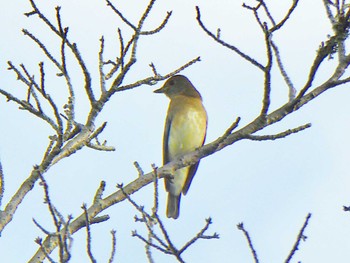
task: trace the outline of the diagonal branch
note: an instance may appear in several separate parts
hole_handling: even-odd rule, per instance
[[[304,223],[301,229],[300,230],[295,243],[290,253],[285,261],[285,263],[289,263],[296,252],[299,248],[300,241],[303,240],[305,241],[307,237],[304,234],[306,228],[308,224],[311,217],[311,213],[309,213],[306,218]]]
[[[20,105],[20,109],[25,110],[29,112],[48,123],[55,131],[59,132],[60,129],[54,121],[46,115],[38,110],[35,109],[35,108],[25,101],[19,99],[13,95],[9,93],[4,90],[0,89],[0,94],[1,94],[6,97],[8,101],[13,101]]]
[[[272,32],[276,31],[283,27],[285,23],[290,17],[293,12],[296,8],[298,4],[299,0],[293,0],[293,4],[292,5],[289,9],[287,13],[283,19],[277,24],[273,26],[270,30]]]
[[[236,47],[232,45],[231,45],[217,37],[218,36],[212,33],[212,32],[208,30],[204,24],[201,19],[201,15],[200,10],[198,6],[196,6],[197,17],[196,19],[200,26],[207,34],[208,35],[218,43],[232,50],[238,54],[240,56],[251,63],[255,66],[259,68],[260,70],[264,70],[264,66],[260,63],[248,55],[242,52]]]

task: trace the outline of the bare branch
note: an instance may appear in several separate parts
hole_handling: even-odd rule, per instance
[[[91,134],[89,138],[89,142],[90,141],[95,138],[97,138],[99,134],[101,134],[107,125],[107,122],[105,122],[92,133]]]
[[[219,235],[217,233],[213,233],[215,234],[208,236],[203,234],[209,229],[209,227],[212,222],[211,218],[207,218],[209,219],[206,219],[206,223],[204,227],[199,231],[195,237],[190,240],[180,249],[178,253],[180,254],[184,252],[186,250],[197,241],[200,239],[219,239]]]
[[[289,263],[296,252],[297,251],[301,240],[305,241],[307,237],[304,234],[304,232],[306,228],[311,217],[311,213],[309,213],[306,218],[304,223],[297,237],[296,241],[285,262],[285,263]]]
[[[273,135],[249,135],[245,138],[255,141],[272,140],[274,140],[284,138],[292,134],[294,134],[304,130],[311,127],[311,123],[310,123],[303,125],[293,129],[289,129],[286,131]]]
[[[82,208],[84,211],[86,223],[87,241],[87,252],[92,263],[97,263],[97,262],[94,257],[91,250],[91,238],[90,223],[89,216],[87,211],[87,207],[85,203],[84,205],[83,203]]]
[[[125,197],[129,202],[130,203],[134,206],[135,209],[139,211],[142,215],[147,217],[147,219],[152,221],[153,220],[150,214],[149,214],[145,211],[143,206],[138,205],[135,201],[131,199],[130,195],[124,190],[123,184],[119,184],[118,183],[117,188],[121,190],[121,191]]]
[[[59,69],[62,74],[64,70],[60,64],[47,49],[45,45],[37,38],[31,33],[28,30],[24,29],[22,31],[24,34],[25,35],[32,39],[43,51],[47,58],[49,58],[54,65]]]
[[[73,138],[67,142],[60,152],[53,160],[51,164],[52,165],[53,165],[62,159],[67,157],[79,150],[87,144],[92,133],[94,129],[94,127],[81,126],[81,129],[78,135]]]
[[[99,134],[101,134],[105,128],[107,124],[107,122],[104,122],[101,126],[96,129],[90,136],[87,141],[86,146],[93,149],[101,151],[115,151],[115,147],[106,145],[107,142],[105,140],[102,145],[97,138]],[[94,139],[95,139],[97,143],[95,144],[94,144],[90,142]]]
[[[293,4],[292,5],[289,9],[286,15],[278,24],[273,26],[270,30],[272,32],[276,31],[283,27],[286,21],[288,20],[295,9],[297,7],[299,0],[293,0]]]
[[[52,233],[51,233],[42,226],[33,218],[34,219],[32,219],[34,223],[44,234],[48,235],[52,235]]]
[[[59,132],[59,128],[53,120],[46,115],[41,112],[37,110],[25,101],[19,99],[13,95],[1,89],[0,90],[0,94],[4,95],[7,99],[9,101],[13,101],[17,103],[17,104],[21,106],[20,109],[26,110],[34,115],[48,123],[55,131]]]
[[[145,245],[145,249],[146,255],[148,259],[148,262],[151,263],[155,263],[155,262],[152,255],[151,247],[152,247],[153,233],[149,231],[148,234],[148,239]],[[165,253],[167,252],[162,252]]]
[[[93,203],[95,203],[99,202],[102,198],[103,192],[105,191],[106,183],[105,181],[101,181],[100,184],[100,185],[95,194],[93,201]]]
[[[126,56],[131,45],[134,40],[134,35],[131,37],[126,46],[125,48],[124,45],[124,41],[121,30],[122,29],[118,28],[118,35],[119,39],[120,53],[119,58],[117,58],[117,63],[112,62],[113,66],[113,67],[107,75],[106,73],[106,80],[110,79],[118,70],[120,66],[123,71],[124,67],[124,59]]]
[[[103,57],[104,47],[104,39],[103,35],[100,39],[100,43],[99,60],[99,69],[100,81],[100,85],[101,93],[105,93],[106,91],[106,85],[105,83],[106,77],[103,71],[104,61]]]
[[[116,231],[114,230],[111,231],[112,239],[112,248],[110,257],[108,262],[111,263],[115,260],[114,259],[116,252]]]
[[[138,172],[139,177],[140,176],[143,176],[144,175],[144,171],[143,170],[137,161],[136,161],[133,163]]]
[[[144,12],[141,17],[141,18],[138,23],[138,25],[136,31],[141,31],[142,28],[144,23],[150,12],[156,0],[150,0],[150,1]]]
[[[77,62],[81,69],[84,76],[85,84],[84,88],[88,96],[89,100],[92,105],[95,103],[95,99],[91,88],[91,76],[81,55],[76,44],[69,41],[69,39],[66,39],[64,35],[61,31],[54,26],[38,8],[35,3],[34,0],[30,0],[33,10],[32,12],[26,14],[28,17],[35,14],[50,28],[52,32],[53,32],[60,38],[65,41],[65,43],[69,48],[73,54],[77,61]],[[61,18],[58,11],[56,11],[56,19],[58,19],[58,23],[60,28],[62,28],[62,25]]]
[[[172,76],[182,71],[186,68],[199,61],[200,61],[200,57],[198,57],[194,59],[185,64],[172,72],[162,76],[163,75],[159,75],[146,78],[138,81],[134,83],[123,86],[118,87],[117,90],[118,92],[121,91],[132,89],[145,84],[148,85],[152,85],[159,81],[167,79]]]
[[[252,242],[248,231],[244,228],[244,224],[243,223],[239,223],[237,226],[237,228],[243,232],[245,237],[247,241],[252,254],[254,259],[255,263],[259,263],[258,257],[256,252],[255,250]]]
[[[137,237],[138,238],[146,244],[147,244],[151,247],[155,248],[162,252],[166,254],[172,254],[171,252],[161,247],[149,242],[149,241],[139,234],[138,235],[137,231],[133,231],[132,234],[133,237]]]
[[[196,18],[201,28],[213,39],[220,44],[232,50],[245,59],[257,67],[262,70],[264,70],[264,66],[260,63],[258,62],[254,59],[242,52],[236,47],[227,43],[219,38],[214,34],[208,30],[201,20],[201,16],[199,7],[197,6],[196,5],[197,18]]]
[[[332,25],[333,25],[337,22],[336,21],[334,17],[330,8],[330,4],[328,0],[323,0],[324,6],[326,10],[327,14],[328,17]]]
[[[262,5],[261,1],[260,0],[256,7],[252,7],[247,5],[248,4],[243,3],[243,7],[251,11],[253,11],[253,13],[257,23],[263,32],[265,31],[265,26],[264,24],[268,25],[262,21],[261,21],[258,11]]]
[[[62,140],[63,126],[62,119],[61,119],[59,111],[56,104],[48,93],[44,93],[44,90],[40,87],[44,84],[44,79],[42,75],[41,78],[41,82],[40,86],[34,79],[34,76],[31,76],[26,68],[23,64],[20,65],[22,69],[26,75],[26,79],[22,74],[22,73],[17,70],[11,63],[9,63],[10,67],[16,72],[17,76],[20,76],[20,78],[29,88],[30,92],[33,96],[36,102],[37,106],[39,112],[44,115],[44,113],[42,109],[41,108],[39,98],[33,89],[33,87],[38,91],[39,91],[42,97],[48,102],[52,109],[58,126],[59,130],[57,134],[60,140]],[[43,64],[41,63],[40,62],[39,66],[41,74],[43,74]]]
[[[299,100],[308,90],[312,85],[313,81],[320,66],[326,57],[327,57],[335,52],[336,44],[335,38],[331,37],[326,43],[322,43],[319,48],[317,52],[316,56],[312,65],[309,73],[307,82],[306,83],[299,93],[296,98],[296,100]]]
[[[267,55],[267,63],[264,69],[264,88],[263,103],[260,115],[263,117],[265,117],[269,109],[270,103],[271,83],[271,72],[273,60],[272,54],[271,39],[271,34],[270,34],[266,24],[264,24],[264,28],[263,30],[265,38],[265,43]]]
[[[142,30],[141,35],[150,35],[155,34],[161,31],[166,25],[169,20],[171,15],[172,15],[172,11],[168,11],[166,16],[162,22],[158,27],[153,30],[147,31],[143,31]]]
[[[159,76],[159,75],[154,64],[152,63],[148,66],[150,66],[154,75],[155,76]]]
[[[271,22],[273,26],[276,26],[276,23],[272,15],[271,14],[269,9],[266,4],[264,0],[260,0],[259,3],[263,7],[265,12],[267,16]]]
[[[111,146],[109,146],[98,144],[94,144],[90,142],[89,142],[85,145],[88,147],[92,149],[100,151],[104,151],[108,152],[115,151],[115,147]]]
[[[276,59],[278,67],[280,70],[281,74],[283,77],[289,89],[289,101],[290,101],[295,98],[296,92],[296,90],[293,84],[286,71],[282,62],[279,50],[276,44],[272,41],[271,42],[271,43]]]
[[[107,4],[107,6],[110,6],[113,11],[121,18],[123,22],[133,29],[135,31],[137,30],[136,26],[135,26],[127,19],[126,19],[122,13],[108,0],[106,0]]]
[[[56,263],[50,256],[47,252],[45,247],[43,246],[42,239],[39,237],[35,239],[35,242],[39,245],[42,252],[49,261],[51,263]]]
[[[159,204],[158,184],[158,179],[157,168],[155,164],[151,164],[154,176],[154,200],[153,209],[153,214],[158,214]]]
[[[0,159],[0,207],[1,205],[3,196],[5,188],[4,185],[4,175],[2,166],[1,161]],[[0,213],[1,215],[1,211]]]
[[[55,226],[56,228],[56,233],[58,233],[58,239],[59,253],[59,257],[61,262],[65,262],[66,255],[65,250],[66,245],[66,240],[61,237],[63,237],[60,233],[60,232],[62,228],[62,222],[64,222],[63,217],[59,214],[57,209],[54,206],[51,201],[49,194],[49,187],[45,179],[39,171],[38,170],[39,177],[41,181],[41,184],[43,187],[45,195],[45,203],[47,203],[49,210]],[[58,216],[59,218],[56,217]]]

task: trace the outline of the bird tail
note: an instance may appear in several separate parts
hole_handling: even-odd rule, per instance
[[[177,196],[170,193],[168,194],[167,209],[167,217],[170,218],[177,219],[179,216],[179,212],[180,204],[181,194]]]

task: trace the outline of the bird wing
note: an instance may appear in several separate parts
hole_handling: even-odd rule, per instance
[[[189,190],[189,188],[196,172],[198,168],[199,162],[197,162],[197,163],[191,166],[190,166],[186,180],[183,188],[182,191],[183,194],[186,195],[188,190]]]
[[[170,160],[169,147],[169,142],[168,144],[170,132],[172,120],[171,116],[167,116],[165,126],[163,138],[163,165],[164,165],[171,161]],[[166,177],[164,178],[165,186],[166,190],[169,191],[170,184],[170,180]]]
[[[198,168],[199,162],[198,162],[189,167],[188,175],[185,182],[182,192],[185,196],[186,195],[188,191],[194,176]],[[201,145],[203,145],[204,142],[206,137],[206,132],[203,137],[203,140]]]
[[[163,138],[163,165],[167,164],[170,160],[168,145],[169,137],[171,126],[172,120],[171,116],[167,116],[165,126]]]

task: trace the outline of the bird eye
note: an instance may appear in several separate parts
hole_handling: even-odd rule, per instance
[[[173,86],[175,83],[175,81],[174,80],[170,80],[169,85]]]

